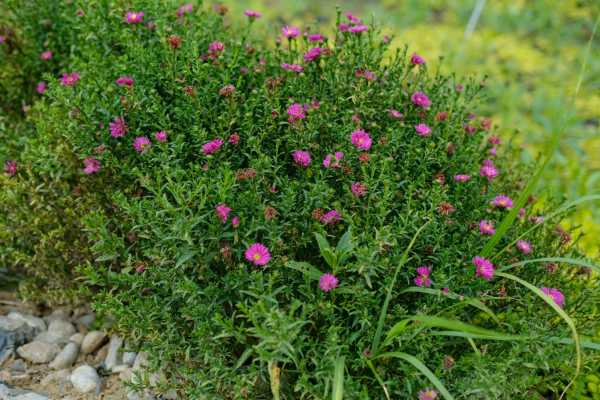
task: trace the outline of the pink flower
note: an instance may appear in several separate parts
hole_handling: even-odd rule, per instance
[[[231,222],[233,227],[236,228],[237,228],[240,222],[240,218],[237,216],[236,216],[232,218]]]
[[[319,280],[319,287],[322,291],[327,292],[328,292],[334,289],[338,286],[338,279],[333,274],[329,273],[322,274]]]
[[[363,130],[359,129],[351,133],[351,141],[354,146],[358,149],[367,151],[371,148],[372,140],[369,134]]]
[[[4,170],[5,174],[11,177],[15,175],[17,172],[17,165],[16,161],[12,160],[7,160],[4,165]]]
[[[74,72],[70,73],[64,73],[60,79],[62,85],[65,86],[74,86],[77,82],[79,80],[80,76],[78,72]]]
[[[2,35],[0,35],[0,44],[4,43],[6,40],[6,36]]]
[[[355,197],[359,198],[365,196],[368,190],[367,185],[363,183],[359,182],[353,182],[351,185],[351,191]]]
[[[390,109],[388,110],[388,114],[391,118],[398,119],[403,119],[403,117],[404,117],[402,113],[394,109]]]
[[[505,195],[498,195],[492,200],[491,205],[492,205],[499,208],[511,209],[513,206],[513,202],[511,198]]]
[[[288,26],[284,26],[282,29],[282,32],[283,36],[289,39],[292,39],[296,37],[300,34],[300,32],[299,28],[295,27]]]
[[[356,24],[358,24],[362,22],[361,19],[360,19],[352,14],[351,12],[346,12],[345,15],[351,23]]]
[[[36,89],[37,93],[41,94],[45,93],[47,85],[46,82],[42,81],[37,84]]]
[[[222,223],[226,223],[228,218],[228,216],[232,209],[230,208],[225,204],[220,204],[215,207],[215,209],[216,213],[219,219]]]
[[[253,263],[254,265],[263,266],[267,264],[271,258],[271,254],[266,246],[260,243],[253,243],[245,252],[245,259]]]
[[[414,126],[415,130],[419,136],[426,137],[431,135],[431,128],[427,125],[423,123],[421,123]]]
[[[562,292],[555,288],[551,288],[543,287],[539,289],[545,294],[545,295],[550,296],[553,300],[559,307],[563,308],[565,300],[565,298]]]
[[[424,287],[422,286],[429,287],[431,284],[430,276],[431,270],[431,268],[427,266],[422,266],[417,268],[417,275],[415,279],[414,280],[415,285],[417,286]]]
[[[361,33],[366,31],[370,28],[366,25],[362,25],[362,24],[360,25],[350,26],[348,30],[353,33]]]
[[[526,214],[526,212],[525,208],[520,208],[518,212],[518,215],[519,219],[523,220]]]
[[[218,41],[215,41],[210,43],[208,49],[209,53],[215,54],[224,51],[224,45],[222,42]]]
[[[493,264],[488,260],[484,258],[479,256],[475,256],[472,261],[476,268],[476,276],[481,277],[486,280],[491,280],[494,275],[495,268]]]
[[[192,13],[193,11],[193,4],[189,3],[183,5],[178,8],[176,14],[178,17],[182,17],[186,14]]]
[[[438,395],[437,391],[433,389],[428,388],[420,391],[418,395],[418,400],[436,400]]]
[[[425,109],[429,107],[431,104],[431,102],[427,95],[421,92],[417,91],[411,97],[411,99],[412,103],[420,107]]]
[[[293,103],[293,104],[289,106],[287,110],[287,115],[288,113],[289,117],[288,121],[291,123],[304,119],[306,116],[304,112],[305,111],[303,105],[298,103]]]
[[[250,18],[250,20],[256,19],[261,17],[262,15],[261,13],[256,11],[250,10],[245,10],[244,15]]]
[[[524,254],[530,254],[532,250],[532,246],[531,245],[528,241],[522,240],[518,240],[516,244],[516,246],[519,251]]]
[[[311,34],[307,36],[308,41],[313,42],[321,42],[325,40],[325,37],[321,34]]]
[[[116,137],[115,138],[124,136],[127,133],[128,129],[124,119],[121,117],[116,117],[113,121],[109,123],[109,129],[112,137]]]
[[[335,154],[333,155],[329,154],[325,157],[323,161],[323,166],[326,168],[330,168],[328,167],[333,166],[333,168],[339,168],[340,165],[339,162],[343,158],[344,154],[343,152],[335,152]],[[334,159],[335,159],[335,163],[331,164],[333,160]]]
[[[321,222],[326,225],[333,225],[340,221],[341,220],[341,216],[339,212],[337,210],[333,209],[334,210],[329,211],[322,216],[321,218]]]
[[[416,53],[413,53],[410,60],[413,65],[418,65],[425,64],[425,59]]]
[[[495,157],[496,155],[497,157],[497,148],[495,147],[491,147],[493,148],[490,148],[488,152],[490,155],[491,156]]]
[[[126,14],[125,18],[125,22],[129,24],[134,24],[141,23],[143,19],[144,15],[144,12],[136,12],[128,11]]]
[[[313,61],[319,58],[325,51],[323,48],[319,47],[314,47],[310,49],[304,54],[304,60],[307,62]]]
[[[322,163],[325,168],[329,168],[331,164],[332,158],[333,158],[332,155],[329,154],[324,158],[323,163]]]
[[[155,139],[159,142],[166,142],[167,140],[167,132],[163,131],[159,131],[155,133]]]
[[[237,145],[239,142],[240,138],[239,134],[235,133],[234,133],[229,137],[228,142],[233,145]]]
[[[494,227],[491,221],[483,220],[481,220],[479,224],[479,229],[481,234],[488,235],[492,235],[496,232],[495,231]]]
[[[83,160],[84,166],[83,172],[88,175],[96,173],[100,170],[101,166],[101,165],[100,161],[92,157],[88,157]]]
[[[454,180],[457,182],[466,182],[470,180],[471,178],[471,176],[466,174],[458,174],[454,176]]]
[[[339,30],[343,32],[345,32],[349,30],[350,26],[349,24],[345,23],[340,23],[338,27]]]
[[[219,150],[219,149],[223,144],[224,143],[222,139],[215,139],[211,141],[210,141],[202,146],[202,150],[205,155],[210,155],[214,153]]]
[[[121,76],[115,81],[117,85],[122,86],[126,86],[130,87],[133,86],[134,82],[134,80],[132,77],[128,76]]]
[[[484,160],[483,164],[480,169],[479,174],[480,172],[480,176],[487,178],[489,182],[493,181],[494,178],[498,176],[498,171],[491,160]]]
[[[300,65],[298,64],[294,64],[282,63],[281,66],[284,69],[288,71],[295,72],[302,72],[304,68]]]
[[[140,153],[145,153],[151,146],[151,142],[149,138],[145,136],[139,136],[134,139],[133,146],[136,151]]]
[[[500,145],[501,143],[501,139],[497,136],[493,135],[488,138],[488,142],[493,145]]]
[[[53,53],[50,51],[45,51],[40,54],[40,58],[45,61],[49,60],[53,57]]]
[[[311,161],[311,157],[309,151],[297,150],[292,153],[292,156],[294,160],[294,161],[297,165],[303,167],[307,167],[310,165]]]

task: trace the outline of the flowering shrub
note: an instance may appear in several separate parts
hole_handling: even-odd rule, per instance
[[[78,42],[86,44],[65,71],[49,80],[45,98],[34,118],[38,135],[62,140],[79,161],[77,168],[66,166],[88,193],[96,193],[98,208],[82,219],[95,258],[80,269],[95,292],[97,310],[115,316],[115,328],[144,344],[173,387],[188,398],[324,398],[341,389],[333,371],[342,371],[346,398],[451,398],[449,392],[494,399],[527,392],[544,394],[561,391],[575,370],[569,326],[554,317],[557,310],[580,313],[598,296],[588,289],[572,291],[573,279],[585,281],[576,268],[561,264],[562,273],[549,273],[545,264],[532,259],[576,254],[568,241],[540,216],[549,210],[531,200],[511,227],[501,222],[520,208],[519,193],[525,187],[530,170],[511,164],[487,120],[474,114],[482,85],[428,72],[425,55],[387,54],[387,40],[353,14],[338,17],[336,33],[329,38],[291,26],[282,27],[275,50],[261,47],[250,32],[261,13],[247,11],[247,24],[237,31],[224,25],[222,6],[214,12],[188,5],[140,1],[128,7],[116,2],[87,2],[72,28]],[[501,268],[511,265],[530,288]],[[583,318],[576,320],[579,331],[589,330],[590,322]],[[102,41],[86,40],[102,32]]]

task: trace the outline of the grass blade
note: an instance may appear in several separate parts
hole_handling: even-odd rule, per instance
[[[400,268],[407,262],[409,253],[416,240],[420,234],[429,223],[431,221],[428,221],[418,229],[405,250],[396,268],[391,282],[387,290],[386,298],[385,298],[378,321],[375,335],[372,343],[371,350],[373,354],[377,353],[383,330],[384,323],[392,293]]]
[[[344,373],[345,357],[339,357],[335,360],[334,367],[334,374],[332,394],[332,400],[343,400],[344,382]]]
[[[498,271],[506,271],[515,267],[526,265],[532,263],[550,262],[563,263],[589,268],[599,273],[600,273],[600,266],[588,261],[583,259],[579,259],[563,257],[543,257],[545,258],[540,258],[521,261],[498,269]]]
[[[366,362],[378,382],[384,391],[387,400],[391,400],[386,386],[382,379],[377,372],[372,362],[372,361],[367,359]]]
[[[572,332],[573,339],[576,351],[576,371],[574,376],[564,390],[560,397],[562,400],[567,390],[573,383],[579,374],[580,373],[582,360],[581,347],[577,330],[573,321],[566,312],[555,303],[552,298],[544,294],[541,290],[530,283],[514,275],[503,272],[496,272],[497,276],[506,278],[514,281],[522,285],[527,288],[536,295],[542,299],[553,308],[556,313],[566,322]]]
[[[454,398],[442,383],[437,377],[425,364],[415,357],[409,354],[401,352],[387,352],[380,355],[376,358],[398,358],[408,362],[411,364],[424,375],[425,375],[440,393],[447,400],[454,400]]]

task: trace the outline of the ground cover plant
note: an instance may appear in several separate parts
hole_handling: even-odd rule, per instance
[[[264,46],[251,29],[260,22],[260,13],[248,10],[240,27],[226,25],[226,8],[168,2],[91,1],[76,5],[70,27],[77,48],[57,75],[46,74],[47,89],[28,114],[34,129],[24,161],[34,175],[44,168],[60,172],[59,181],[75,185],[83,199],[60,187],[57,200],[74,202],[81,220],[64,223],[84,235],[85,243],[69,242],[94,254],[74,257],[98,311],[115,319],[115,329],[150,352],[154,366],[162,371],[164,388],[175,387],[183,398],[511,398],[559,397],[568,386],[573,399],[586,389],[569,383],[598,362],[594,323],[599,297],[591,273],[598,268],[579,254],[570,235],[556,225],[577,204],[594,198],[585,198],[570,204],[540,203],[531,195],[542,169],[515,161],[516,151],[508,140],[497,137],[488,118],[476,112],[485,89],[480,80],[457,80],[428,68],[428,55],[389,50],[390,39],[352,13],[338,13],[334,31],[326,35],[304,27],[282,26],[275,49]],[[4,178],[11,186],[27,182],[27,175],[8,164]]]

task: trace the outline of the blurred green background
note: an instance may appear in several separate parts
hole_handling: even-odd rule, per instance
[[[288,24],[319,31],[331,35],[335,22],[337,4],[343,12],[350,11],[368,22],[373,17],[384,33],[394,35],[393,46],[409,45],[409,54],[415,51],[426,58],[429,69],[455,73],[460,78],[475,77],[481,81],[485,76],[488,96],[479,113],[492,117],[497,132],[504,138],[514,137],[514,142],[523,149],[519,155],[526,161],[534,161],[549,145],[551,135],[558,131],[561,119],[565,114],[578,81],[586,47],[590,41],[594,25],[600,12],[600,0],[497,0],[484,2],[476,27],[469,36],[464,33],[479,0],[404,0],[348,1],[299,0],[291,1],[261,0],[231,0],[223,2],[229,9],[229,19],[242,19],[244,9],[255,9],[264,15],[255,25],[275,39],[283,25]],[[546,172],[538,191],[571,200],[600,191],[600,38],[598,32],[591,45],[586,72],[575,104],[576,118],[569,119],[561,144]],[[600,256],[600,203],[585,203],[567,223],[581,228],[580,243],[590,256]]]

